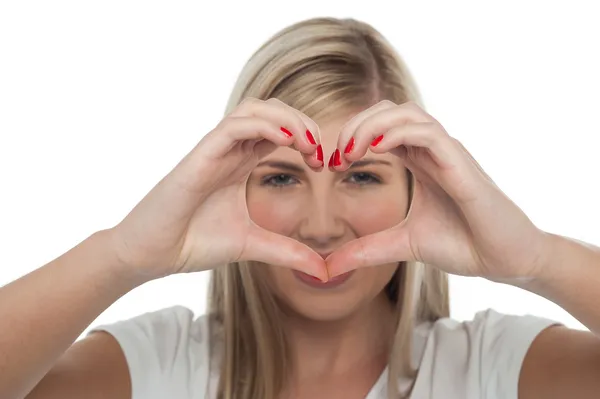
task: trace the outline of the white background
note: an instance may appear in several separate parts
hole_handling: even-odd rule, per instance
[[[255,2],[227,2],[79,1],[28,2],[8,1],[0,2],[0,286],[7,283],[52,260],[94,232],[115,225],[220,119],[236,76],[251,53],[275,32],[294,22],[317,16],[353,17],[370,23],[386,35],[409,65],[423,93],[426,109],[469,149],[500,187],[543,229],[600,245],[600,196],[596,171],[600,169],[599,145],[600,72],[598,11],[593,1],[565,3],[513,1],[496,5],[480,2],[361,2],[360,6],[341,1]],[[480,279],[451,277],[451,316],[461,320],[472,318],[477,311],[491,307],[501,312],[549,317],[576,328],[584,327],[558,306],[533,294]],[[175,304],[186,305],[199,314],[205,309],[207,272],[153,281],[129,293],[100,315],[93,325],[107,323]]]

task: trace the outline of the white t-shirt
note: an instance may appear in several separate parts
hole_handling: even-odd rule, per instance
[[[518,399],[518,380],[523,359],[534,338],[545,328],[559,323],[530,315],[522,316],[506,315],[490,310],[480,312],[470,321],[460,322],[450,319],[441,319],[433,323],[423,323],[415,328],[413,355],[420,367],[411,399]],[[206,315],[195,318],[191,310],[181,306],[174,306],[110,324],[93,327],[91,331],[107,331],[115,337],[124,352],[131,376],[132,386],[132,399],[215,399],[218,379],[218,370],[210,370],[208,319]],[[365,399],[387,399],[387,372],[386,368]]]

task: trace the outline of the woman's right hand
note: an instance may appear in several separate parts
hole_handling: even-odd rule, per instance
[[[206,270],[237,261],[257,261],[297,269],[325,280],[327,276],[325,264],[321,256],[300,242],[268,231],[256,225],[250,218],[246,204],[246,181],[259,160],[280,146],[291,146],[301,153],[306,164],[312,169],[318,171],[323,167],[323,156],[319,141],[318,126],[305,115],[276,99],[264,101],[250,98],[245,100],[200,141],[134,208],[119,224],[108,230],[120,260],[137,274],[148,280],[173,274]],[[291,132],[291,137],[284,130]]]

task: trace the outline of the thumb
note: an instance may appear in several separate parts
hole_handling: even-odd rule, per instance
[[[253,260],[277,266],[285,267],[298,270],[306,273],[325,281],[328,279],[325,263],[322,257],[307,246],[291,238],[274,233],[264,229],[256,225],[253,225],[246,241],[246,245],[240,257],[240,260]]]
[[[364,236],[351,241],[343,245],[327,257],[326,262],[329,275],[329,278],[360,268],[380,265],[405,261],[411,261],[416,259],[411,248],[408,232],[404,223],[390,229]]]

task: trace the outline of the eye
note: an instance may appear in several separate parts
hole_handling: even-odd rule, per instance
[[[288,186],[294,184],[298,182],[293,176],[286,174],[275,174],[277,175],[272,175],[264,177],[261,181],[262,185],[276,187],[281,187]]]
[[[376,184],[381,183],[381,180],[373,174],[365,172],[357,172],[351,174],[348,179],[351,183],[359,185]]]

